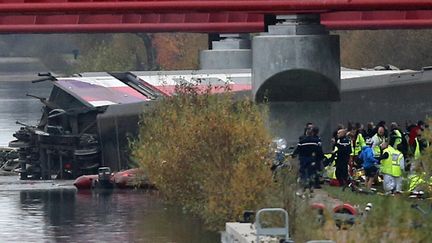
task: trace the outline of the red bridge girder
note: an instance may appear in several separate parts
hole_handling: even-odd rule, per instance
[[[0,3],[0,12],[7,13],[61,12],[61,13],[84,12],[158,12],[215,12],[228,11],[251,12],[264,13],[287,12],[320,12],[343,11],[363,11],[386,10],[423,10],[432,9],[432,1],[428,0],[152,0],[130,1],[106,0],[98,1],[84,0],[3,0]]]
[[[338,12],[321,14],[321,23],[331,29],[335,30],[340,29],[350,30],[357,29],[409,29],[432,28],[432,10],[422,10],[418,11],[370,11],[354,12],[356,11],[348,12]]]
[[[264,0],[234,0],[230,1],[222,0],[173,0],[169,1],[151,0],[123,1],[105,0],[101,1],[75,0],[0,0],[0,33],[55,33],[78,32],[170,32],[179,31],[183,32],[226,33],[243,33],[264,31],[264,14],[319,13],[321,17],[321,23],[329,29],[377,29],[400,28],[432,28],[432,0],[426,0]]]
[[[264,23],[262,14],[252,13],[234,13],[184,13],[176,14],[172,13],[156,14],[104,14],[34,15],[0,15],[0,33],[60,33],[83,32],[172,32],[177,31],[181,32],[224,33],[243,33],[260,32],[264,31]],[[401,28],[432,28],[432,10],[424,10],[420,11],[397,11],[351,12],[341,12],[325,13],[321,14],[321,22],[329,29],[378,29]]]

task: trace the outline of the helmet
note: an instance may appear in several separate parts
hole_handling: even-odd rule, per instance
[[[275,138],[273,141],[273,142],[276,146],[276,149],[279,150],[283,150],[287,148],[287,141],[283,138]]]

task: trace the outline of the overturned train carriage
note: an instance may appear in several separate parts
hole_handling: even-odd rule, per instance
[[[174,93],[176,84],[180,82],[193,82],[204,86],[210,84],[215,85],[226,84],[233,85],[229,76],[220,72],[213,75],[206,74],[180,75],[161,76],[156,73],[147,73],[147,76],[138,76],[132,73],[87,73],[78,77],[62,78],[57,78],[50,76],[46,78],[54,84],[49,99],[37,97],[43,104],[42,117],[37,125],[23,125],[13,136],[17,139],[10,142],[9,147],[18,148],[21,179],[51,179],[53,174],[59,178],[73,178],[85,174],[95,174],[100,166],[108,166],[114,171],[130,168],[131,164],[129,156],[129,144],[128,139],[136,136],[138,131],[138,122],[143,111],[151,105],[151,101]],[[244,86],[240,85],[242,89],[250,90],[250,85]],[[235,85],[234,90],[239,89]]]
[[[120,163],[125,159],[122,151],[126,146],[120,146],[120,140],[129,132],[136,131],[138,118],[143,109],[144,102],[148,100],[146,96],[112,76],[89,78],[82,77],[57,79],[53,80],[53,87],[49,99],[39,98],[44,105],[42,117],[38,125],[32,126],[24,126],[13,135],[18,139],[10,142],[9,146],[19,148],[20,171],[21,179],[36,178],[50,179],[52,174],[56,174],[60,177],[75,177],[82,174],[95,173],[100,164],[108,164],[118,170],[127,166]],[[129,112],[115,113],[120,110],[126,110]],[[126,131],[117,127],[131,128]],[[106,151],[110,151],[110,155],[106,155]],[[124,108],[112,108],[118,106]],[[114,121],[114,128],[111,121]],[[128,116],[126,120],[124,116]]]
[[[49,99],[39,98],[44,105],[42,117],[38,125],[32,126],[25,125],[14,134],[17,140],[10,142],[11,147],[19,148],[19,155],[21,178],[51,178],[51,174],[58,174],[59,178],[74,177],[84,174],[94,174],[99,166],[109,166],[114,172],[131,167],[128,151],[128,138],[136,136],[138,131],[138,122],[143,110],[151,106],[152,100],[172,95],[177,84],[186,82],[205,86],[229,85],[232,91],[240,96],[251,95],[251,69],[232,69],[230,70],[215,70],[111,73],[83,73],[80,77],[62,78],[47,77],[54,83]],[[269,111],[273,133],[286,138],[289,144],[295,144],[305,123],[312,121],[320,127],[323,138],[330,137],[334,125],[340,122],[353,121],[367,122],[381,120],[396,121],[403,125],[406,120],[417,120],[431,114],[432,103],[429,98],[432,87],[432,69],[426,68],[420,71],[404,70],[341,70],[341,100],[337,102],[271,102]],[[216,93],[224,89],[215,89]]]

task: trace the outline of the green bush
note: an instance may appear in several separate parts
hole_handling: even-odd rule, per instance
[[[209,87],[203,92],[193,86],[182,85],[176,88],[177,95],[155,102],[153,109],[145,113],[142,118],[139,137],[132,145],[132,153],[135,159],[146,172],[150,179],[168,200],[179,203],[186,209],[202,217],[211,229],[221,229],[226,221],[238,220],[243,210],[250,209],[255,210],[262,205],[265,198],[266,191],[273,186],[269,166],[270,162],[269,149],[271,142],[271,137],[265,125],[266,117],[266,111],[255,104],[250,99],[235,100],[227,90],[217,95],[212,95],[211,91],[222,87]]]

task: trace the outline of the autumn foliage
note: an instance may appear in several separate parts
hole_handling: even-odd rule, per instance
[[[192,87],[183,86],[178,88],[179,95],[159,101],[155,104],[154,109],[144,115],[141,124],[139,139],[133,143],[133,155],[148,174],[150,179],[168,200],[179,203],[185,208],[203,218],[210,228],[221,229],[226,221],[238,220],[243,210],[249,209],[256,210],[265,199],[266,190],[272,187],[271,173],[269,167],[270,160],[269,149],[271,138],[265,126],[265,117],[257,105],[247,99],[239,101],[233,101],[233,97],[228,93],[217,95],[210,95],[210,88],[202,94]]]
[[[161,33],[157,34],[152,34],[152,41],[153,45],[156,50],[156,59],[162,70],[196,69],[198,68],[199,54],[200,50],[207,49],[207,39],[206,35],[200,34],[176,33],[164,34]]]

